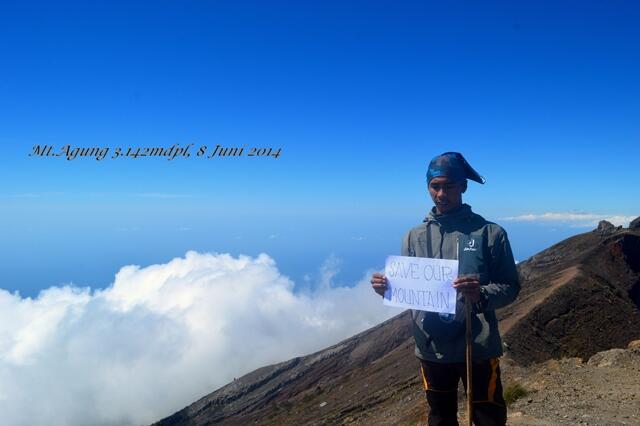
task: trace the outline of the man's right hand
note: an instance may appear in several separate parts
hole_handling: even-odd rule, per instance
[[[370,282],[374,291],[383,297],[387,287],[388,283],[386,277],[381,273],[374,273],[371,278]]]

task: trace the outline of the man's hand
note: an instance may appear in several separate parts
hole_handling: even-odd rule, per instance
[[[462,275],[455,279],[453,283],[453,287],[458,291],[462,293],[464,297],[472,303],[477,303],[480,299],[480,283],[477,275]]]
[[[388,283],[386,277],[381,273],[374,273],[371,278],[371,284],[374,291],[383,297],[387,287]]]

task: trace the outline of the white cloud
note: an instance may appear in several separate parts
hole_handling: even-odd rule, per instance
[[[541,214],[528,214],[501,218],[501,220],[512,221],[535,222],[558,222],[573,223],[573,226],[582,227],[596,227],[599,221],[605,220],[617,226],[628,226],[631,221],[636,218],[634,216],[614,215],[608,215],[585,213],[555,212],[549,212]]]
[[[3,424],[20,425],[48,424],[53,425],[147,424],[170,414],[229,381],[258,367],[315,351],[370,327],[400,311],[383,306],[364,277],[355,287],[337,287],[331,282],[339,262],[332,256],[321,269],[319,285],[307,293],[294,292],[294,283],[279,272],[273,259],[264,253],[255,258],[244,256],[235,258],[227,254],[204,254],[191,251],[182,258],[176,258],[165,264],[121,267],[110,287],[98,291],[70,286],[48,288],[33,300],[0,289],[0,410]]]

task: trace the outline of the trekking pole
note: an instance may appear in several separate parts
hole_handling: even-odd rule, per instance
[[[472,317],[472,307],[469,299],[465,296],[465,315],[466,331],[465,335],[466,345],[466,356],[467,398],[468,426],[473,426],[473,409],[472,402],[473,398],[472,383],[472,329],[471,325]],[[456,238],[456,259],[460,261],[459,238]]]
[[[472,309],[470,301],[465,297],[466,329],[466,366],[467,390],[468,426],[472,426],[473,422],[473,408],[472,404],[473,400],[472,381],[472,333],[471,329]]]

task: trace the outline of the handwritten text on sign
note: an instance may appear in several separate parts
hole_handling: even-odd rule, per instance
[[[398,256],[388,256],[386,260],[385,273],[388,283],[383,302],[386,305],[440,313],[455,313],[456,297],[456,291],[452,286],[453,280],[458,276],[458,260],[453,260]]]

